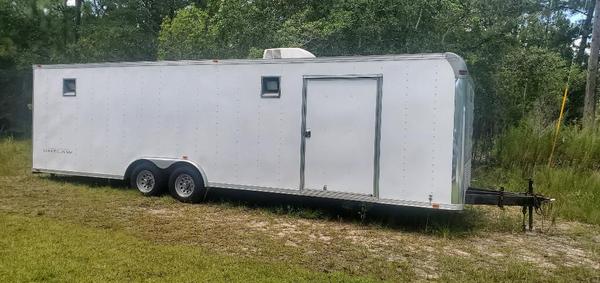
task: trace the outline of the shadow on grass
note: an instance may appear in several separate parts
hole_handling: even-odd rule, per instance
[[[370,203],[314,197],[287,195],[271,193],[244,191],[215,188],[210,188],[206,202],[225,204],[236,206],[243,206],[250,209],[265,209],[276,214],[289,215],[309,219],[325,219],[331,221],[338,221],[377,226],[398,230],[430,233],[442,236],[458,236],[471,233],[475,230],[483,220],[483,215],[477,211],[470,209],[462,211],[449,211]]]
[[[450,211],[370,203],[314,197],[289,195],[273,193],[247,191],[218,188],[211,188],[207,191],[205,202],[214,204],[251,209],[258,209],[265,210],[278,215],[287,215],[307,219],[318,219],[351,223],[370,226],[376,226],[396,230],[408,231],[431,234],[443,237],[456,237],[470,234],[481,227],[485,217],[480,211],[472,209],[466,209],[462,211]],[[119,190],[130,190],[126,181],[86,177],[66,176],[44,176],[43,178],[58,182],[65,182],[75,185],[82,185],[92,188],[107,187]]]
[[[68,183],[74,185],[79,185],[91,187],[91,188],[108,187],[122,190],[129,189],[128,185],[125,181],[121,180],[108,179],[87,177],[77,176],[72,176],[54,175],[52,174],[48,175],[44,174],[39,176],[40,178],[56,182],[61,182]]]

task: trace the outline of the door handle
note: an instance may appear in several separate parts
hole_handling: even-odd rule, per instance
[[[310,138],[311,136],[311,131],[312,130],[309,129],[305,130],[304,135],[305,138]]]

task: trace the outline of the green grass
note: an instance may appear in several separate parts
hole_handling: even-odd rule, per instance
[[[0,282],[44,281],[78,282],[87,281],[114,281],[213,282],[261,282],[265,281],[278,282],[322,281],[337,282],[364,282],[369,280],[337,273],[310,272],[305,269],[284,263],[264,263],[232,257],[214,255],[196,247],[181,245],[163,245],[141,240],[123,233],[62,223],[46,219],[0,214]]]
[[[526,234],[520,231],[520,208],[468,207],[463,213],[413,219],[414,215],[394,214],[394,218],[407,218],[423,225],[412,226],[394,225],[360,218],[358,209],[351,218],[332,217],[330,213],[315,208],[305,209],[284,204],[276,206],[245,205],[241,202],[217,201],[194,205],[180,203],[168,196],[147,198],[121,184],[111,184],[103,180],[30,174],[30,141],[2,140],[0,144],[0,282],[55,281],[232,281],[387,281],[398,282],[431,279],[445,281],[547,281],[600,280],[600,226],[568,221],[559,216],[553,228]],[[541,227],[537,217],[536,227]]]

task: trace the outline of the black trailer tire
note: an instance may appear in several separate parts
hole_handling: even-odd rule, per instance
[[[163,172],[157,167],[153,164],[149,163],[142,163],[133,168],[130,177],[130,186],[137,189],[145,196],[156,196],[162,194],[164,191],[164,187],[165,177]]]
[[[172,171],[169,178],[169,190],[171,195],[178,200],[182,202],[195,203],[200,202],[203,198],[206,191],[205,185],[201,174],[194,168],[187,166],[181,166]]]

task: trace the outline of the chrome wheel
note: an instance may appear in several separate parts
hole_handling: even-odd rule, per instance
[[[185,174],[182,174],[178,175],[175,181],[175,190],[177,194],[181,197],[187,197],[191,196],[194,191],[195,187],[195,184],[193,179],[191,175]]]
[[[151,171],[147,170],[143,170],[138,173],[138,174],[136,178],[136,185],[139,190],[144,193],[147,193],[151,192],[154,188],[156,184],[155,176],[154,175]]]

